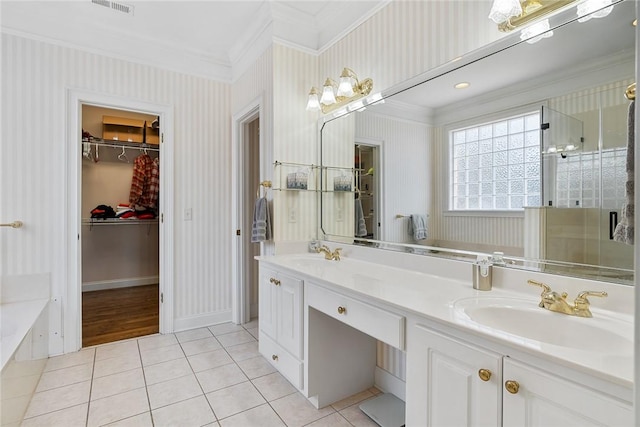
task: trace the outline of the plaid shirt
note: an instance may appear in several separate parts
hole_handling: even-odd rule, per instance
[[[155,208],[157,202],[159,190],[159,173],[158,160],[154,161],[148,154],[143,154],[134,159],[134,167],[130,193],[129,202],[132,207]]]

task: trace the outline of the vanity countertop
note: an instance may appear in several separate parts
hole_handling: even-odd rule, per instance
[[[473,321],[456,307],[456,302],[464,299],[489,297],[493,300],[518,301],[536,308],[540,300],[537,292],[518,292],[508,288],[494,288],[490,291],[474,290],[470,281],[390,266],[353,258],[344,257],[338,262],[326,260],[319,254],[295,254],[255,257],[260,261],[278,268],[283,268],[316,283],[341,288],[352,294],[359,294],[365,297],[458,329],[475,334],[508,347],[568,366],[627,388],[633,388],[633,316],[598,308],[595,301],[592,306],[593,318],[581,318],[545,311],[545,315],[556,316],[559,321],[583,322],[602,327],[606,319],[613,319],[621,328],[611,332],[622,342],[631,341],[631,345],[619,346],[593,344],[589,350],[556,345],[513,334],[499,328],[491,328]],[[460,262],[459,268],[471,270],[469,263]],[[584,340],[592,339],[585,335]]]

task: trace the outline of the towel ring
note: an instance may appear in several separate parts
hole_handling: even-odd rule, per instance
[[[267,180],[260,182],[258,188],[257,187],[256,197],[259,198],[260,198],[260,189],[261,187],[265,188],[265,196],[266,194],[266,188],[271,188],[272,186],[272,182]]]
[[[637,83],[632,83],[632,84],[628,86],[625,92],[625,97],[629,100],[635,100],[636,84]]]

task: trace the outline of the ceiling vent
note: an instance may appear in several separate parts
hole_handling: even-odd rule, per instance
[[[123,3],[114,1],[106,0],[90,0],[93,4],[105,7],[115,11],[124,13],[133,16],[134,12],[134,7],[130,5]]]

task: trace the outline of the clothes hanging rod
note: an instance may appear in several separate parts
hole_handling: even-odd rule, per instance
[[[83,141],[82,144],[94,144],[107,147],[115,148],[119,148],[134,149],[142,151],[146,149],[146,150],[158,152],[160,151],[160,148],[151,146],[148,144],[129,142],[128,141],[124,142],[117,143],[111,142],[104,142],[104,140],[94,140],[92,141]]]

